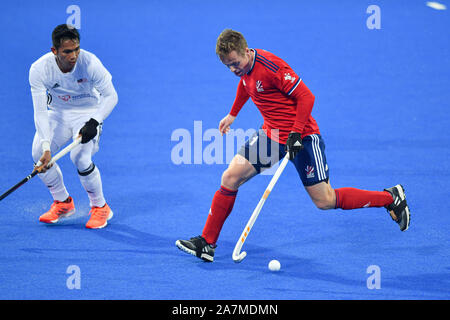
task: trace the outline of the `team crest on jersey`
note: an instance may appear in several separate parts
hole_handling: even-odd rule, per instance
[[[305,169],[307,178],[314,178],[315,176],[315,171],[313,166],[309,166],[308,164]]]
[[[69,95],[61,95],[63,96],[59,96],[57,97],[64,101],[66,102],[72,97]]]
[[[79,83],[82,83],[88,82],[88,79],[84,78],[80,78],[82,79],[79,79],[78,78],[77,83],[81,84]]]
[[[263,83],[259,80],[257,81],[256,82],[256,88],[258,92],[263,92],[264,90],[262,84]]]
[[[291,73],[285,73],[284,76],[284,80],[289,81],[287,80],[291,81],[292,84],[296,79],[295,75],[294,77],[289,74]]]

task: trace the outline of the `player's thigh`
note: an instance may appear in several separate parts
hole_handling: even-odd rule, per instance
[[[278,163],[285,155],[284,149],[284,145],[280,145],[279,143],[268,138],[264,131],[265,130],[260,129],[256,132],[243,144],[238,152],[238,154],[247,160],[254,168],[258,174]]]
[[[69,141],[72,136],[72,132],[69,126],[57,115],[55,113],[49,112],[49,124],[51,136],[50,150],[52,155],[54,155]],[[42,154],[41,138],[36,131],[34,137],[32,147],[32,156],[34,161],[37,162],[41,158]]]
[[[92,157],[99,149],[99,142],[101,134],[102,128],[102,123],[97,128],[97,135],[87,143],[80,144],[73,149],[70,154],[70,158],[80,172],[89,167],[92,163]],[[81,129],[90,118],[90,116],[82,116],[73,119],[72,136],[73,140],[77,138]]]
[[[257,172],[253,165],[245,158],[241,154],[236,154],[232,160],[227,168],[222,175],[221,183],[222,185],[231,189],[237,189],[241,185],[250,179],[257,174]]]
[[[278,163],[282,156],[283,147],[276,142],[268,138],[264,131],[260,129],[251,136],[241,147],[237,154],[233,159],[228,169],[224,173],[222,177],[222,184],[230,188],[235,189],[256,175]]]
[[[329,179],[329,171],[325,153],[325,144],[321,136],[316,134],[305,136],[302,140],[303,144],[303,148],[297,155],[293,161],[295,167],[304,186],[306,187],[315,185],[321,182],[327,182]]]
[[[329,171],[325,153],[325,144],[323,139],[320,135],[314,134],[303,138],[303,148],[296,157],[293,162],[305,188],[315,205],[321,209],[330,209],[334,207],[335,203],[335,194],[329,182]]]

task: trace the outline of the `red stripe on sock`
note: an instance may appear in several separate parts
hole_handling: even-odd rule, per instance
[[[335,189],[336,197],[336,208],[340,208],[344,210],[348,210],[367,207],[383,207],[392,203],[393,199],[389,193],[385,191],[370,191],[353,188],[341,188]]]
[[[204,228],[202,232],[202,237],[204,237],[207,243],[211,244],[215,244],[219,236],[221,230],[225,221],[231,212],[237,195],[237,190],[233,191],[223,187],[220,188],[215,194],[212,201],[211,208],[206,221]]]

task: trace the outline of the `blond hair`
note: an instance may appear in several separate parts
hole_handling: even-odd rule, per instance
[[[217,39],[216,46],[216,53],[221,60],[234,50],[240,55],[244,55],[247,47],[248,47],[247,42],[244,37],[240,32],[229,29],[225,29],[221,33]]]

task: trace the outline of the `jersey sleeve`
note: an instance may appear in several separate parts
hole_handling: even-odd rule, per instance
[[[40,139],[40,141],[43,151],[50,150],[51,134],[48,115],[47,102],[47,90],[45,86],[44,82],[42,78],[42,74],[34,65],[30,68],[29,75],[29,83],[31,88],[31,92],[34,112],[34,120],[37,133]]]
[[[275,78],[274,85],[283,93],[289,96],[292,95],[292,94],[297,87],[301,81],[301,79],[291,68],[287,66],[283,66],[283,67],[279,69],[277,73]]]
[[[236,97],[230,112],[230,115],[236,117],[237,115],[244,105],[248,100],[250,96],[246,90],[244,85],[243,83],[243,79],[241,78],[240,82],[239,82],[237,90]]]
[[[277,72],[277,76],[275,80],[275,85],[280,91],[289,96],[296,102],[296,117],[291,131],[302,133],[307,122],[311,114],[315,98],[309,89],[303,82],[301,78],[288,66],[285,66]]]
[[[104,88],[101,92],[103,99],[99,107],[96,112],[92,116],[98,123],[102,123],[109,115],[118,103],[118,96],[116,91],[112,83],[113,82],[109,82],[108,86]]]
[[[88,68],[88,72],[91,74],[91,78],[93,83],[93,86],[101,93],[107,89],[112,81],[112,76],[109,72],[103,65],[99,59],[94,55],[92,55],[92,59],[90,63]]]
[[[306,124],[311,115],[312,110],[314,105],[315,97],[302,80],[296,87],[291,94],[291,95],[296,102],[297,109],[296,118],[292,128],[292,132],[293,131],[301,133],[303,138],[303,131]]]
[[[89,66],[89,70],[93,84],[93,85],[98,91],[102,96],[103,99],[98,109],[92,117],[98,122],[101,123],[107,118],[112,111],[116,105],[118,101],[118,96],[116,91],[112,83],[112,76],[97,57],[93,54],[92,60]]]

